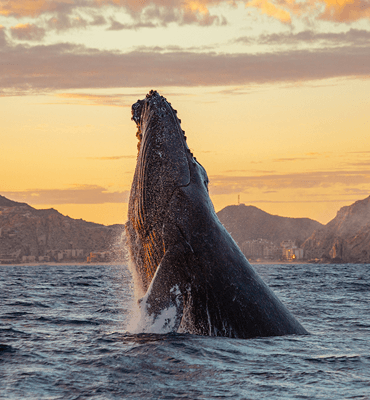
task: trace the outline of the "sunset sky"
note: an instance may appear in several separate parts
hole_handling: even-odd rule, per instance
[[[191,149],[209,175],[211,196],[217,211],[237,201],[260,208],[270,213],[291,217],[309,217],[325,223],[333,218],[339,208],[370,195],[370,0],[261,0],[239,1],[209,0],[54,0],[0,0],[0,194],[16,201],[23,201],[37,208],[54,208],[66,215],[104,224],[122,223],[126,221],[128,196],[136,161],[136,128],[131,119],[131,104],[144,97],[150,89],[157,89],[177,109]]]

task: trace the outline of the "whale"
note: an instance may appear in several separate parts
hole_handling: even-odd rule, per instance
[[[128,203],[128,220],[125,224],[128,252],[136,277],[136,284],[140,286],[143,296],[138,302],[141,309],[155,326],[159,327],[160,331],[246,339],[260,337],[309,334],[255,271],[218,218],[209,195],[207,173],[191,151],[176,111],[168,101],[155,90],[151,90],[144,99],[132,104],[132,119],[137,125],[138,151],[137,160]]]

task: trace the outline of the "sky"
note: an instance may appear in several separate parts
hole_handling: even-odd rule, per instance
[[[155,88],[178,110],[191,150],[209,174],[211,197],[217,211],[228,205],[242,203],[255,206],[269,213],[289,217],[308,217],[325,224],[334,218],[338,209],[370,195],[370,0],[251,0],[237,1],[215,0],[0,0],[0,194],[12,200],[26,202],[36,208],[54,208],[65,215],[104,224],[124,223],[127,218],[127,202],[136,162],[137,150],[136,127],[131,118],[131,105]]]

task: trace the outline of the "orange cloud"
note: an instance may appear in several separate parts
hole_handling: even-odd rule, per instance
[[[34,17],[39,15],[45,12],[55,10],[58,1],[36,0],[9,0],[7,1],[2,1],[0,5],[0,15],[4,15],[7,16],[11,15],[19,17],[22,16],[30,16]],[[69,2],[67,1],[59,1],[62,2]]]
[[[252,0],[246,3],[246,7],[254,7],[260,9],[261,13],[265,14],[279,20],[284,23],[290,23],[291,21],[291,16],[289,12],[285,10],[280,7],[277,7],[272,1],[264,0]]]
[[[131,104],[125,104],[122,99],[123,96],[119,95],[102,95],[74,93],[59,93],[54,96],[61,98],[77,100],[74,102],[69,104],[93,105],[99,105],[119,107],[131,107]]]
[[[319,0],[319,3],[325,3],[325,10],[321,13],[320,18],[321,19],[339,22],[348,22],[370,17],[370,0]]]
[[[238,193],[246,192],[252,188],[272,190],[283,189],[297,189],[324,188],[333,187],[336,185],[347,186],[368,185],[370,177],[370,169],[364,169],[355,171],[351,170],[343,171],[326,171],[304,172],[281,174],[270,174],[255,176],[240,176],[218,175],[210,176],[210,191],[211,195]]]
[[[205,14],[209,12],[207,6],[203,3],[207,3],[208,2],[186,0],[188,1],[184,1],[184,3],[185,7],[192,11],[200,12],[201,13]]]
[[[110,161],[114,161],[124,159],[135,159],[138,157],[134,155],[124,155],[122,156],[116,156],[98,157],[85,157],[88,159],[95,160]]]
[[[93,204],[116,203],[120,203],[127,202],[128,198],[128,191],[116,192],[109,192],[106,188],[96,185],[74,185],[74,187],[63,189],[38,189],[15,192],[1,192],[7,197],[33,205],[40,204]]]
[[[246,7],[254,7],[260,9],[261,13],[268,15],[285,23],[289,23],[291,20],[291,13],[299,15],[304,14],[318,14],[319,19],[338,22],[348,22],[370,17],[370,0],[308,0],[304,1],[290,0],[252,0],[246,3]]]

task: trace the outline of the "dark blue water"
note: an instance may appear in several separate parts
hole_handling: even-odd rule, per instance
[[[370,265],[351,265],[261,265],[255,267],[263,278],[311,334],[310,336],[291,336],[245,340],[173,334],[131,334],[125,330],[133,295],[130,275],[125,266],[94,265],[62,266],[0,266],[0,399],[199,399],[370,399]]]

